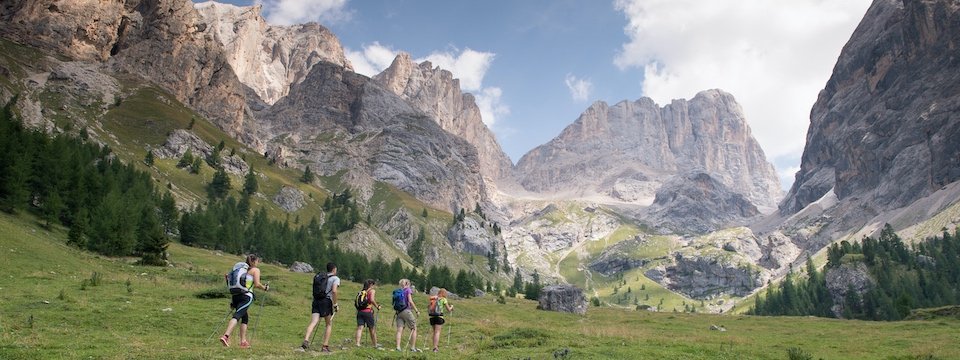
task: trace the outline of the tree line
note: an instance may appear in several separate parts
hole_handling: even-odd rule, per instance
[[[68,237],[70,243],[78,247],[110,256],[140,256],[142,263],[156,265],[165,264],[166,248],[169,242],[169,230],[175,228],[178,215],[176,204],[170,193],[156,188],[150,175],[118,160],[110,148],[86,141],[88,137],[86,130],[81,128],[79,137],[62,134],[51,137],[40,131],[25,128],[14,116],[11,107],[15,101],[11,101],[0,113],[0,209],[9,213],[27,212],[38,216],[48,229],[57,224],[69,228]]]
[[[807,278],[803,279],[791,272],[781,284],[769,287],[764,296],[758,296],[750,313],[758,315],[809,315],[834,318],[833,303],[842,305],[841,317],[849,319],[876,320],[899,320],[905,318],[912,309],[958,304],[960,283],[960,229],[951,233],[945,230],[939,235],[908,247],[890,226],[886,225],[877,238],[865,237],[860,243],[843,241],[828,248],[828,262],[823,272],[818,271],[809,258],[806,265]],[[847,288],[842,299],[834,299],[826,284],[826,273],[845,265],[849,266],[863,263],[872,282],[862,295],[851,286]]]

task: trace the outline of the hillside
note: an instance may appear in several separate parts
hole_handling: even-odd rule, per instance
[[[223,319],[228,299],[198,299],[197,294],[212,294],[222,290],[222,274],[239,258],[221,253],[175,245],[170,248],[174,264],[164,268],[136,266],[126,259],[106,258],[66,247],[62,228],[50,232],[40,227],[34,218],[0,214],[0,259],[4,264],[5,281],[0,292],[0,312],[6,314],[0,321],[0,358],[129,358],[233,358],[240,357],[303,358],[316,356],[292,352],[306,327],[310,275],[292,273],[273,265],[263,265],[264,279],[272,285],[264,306],[255,305],[251,325],[261,313],[251,350],[224,349],[208,338]],[[591,307],[585,317],[535,310],[535,302],[511,298],[499,305],[492,296],[454,302],[457,309],[448,326],[451,343],[436,358],[553,358],[567,350],[567,358],[589,358],[784,359],[788,348],[797,347],[817,357],[833,359],[875,358],[879,359],[950,358],[960,357],[955,330],[960,321],[952,318],[884,323],[806,318],[657,313]],[[333,358],[417,358],[404,354],[352,348],[353,310],[347,309],[335,318]],[[356,293],[358,284],[344,281],[344,294]],[[93,271],[100,275],[99,286],[88,285]],[[378,331],[381,339],[391,339],[386,326]],[[725,327],[725,332],[708,330],[712,324]],[[386,325],[391,314],[385,312],[380,321]],[[419,293],[415,301],[426,301]],[[393,289],[388,283],[381,289]]]

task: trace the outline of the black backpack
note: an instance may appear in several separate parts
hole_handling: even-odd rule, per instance
[[[314,276],[313,282],[313,299],[318,300],[323,299],[327,297],[327,284],[330,274],[326,273],[319,273]]]
[[[367,290],[361,290],[358,294],[354,302],[355,307],[357,310],[361,310],[366,309],[369,305],[369,300],[367,294]]]

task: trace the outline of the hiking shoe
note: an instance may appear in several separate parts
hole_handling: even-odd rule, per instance
[[[325,353],[331,353],[330,347],[325,345],[321,348],[320,352]]]
[[[416,353],[422,352],[422,350],[417,348],[412,348],[411,347],[410,352],[418,352]]]
[[[380,344],[375,344],[374,347],[375,349],[380,350],[384,350],[384,347]]]
[[[219,338],[220,341],[224,347],[229,347],[229,335],[225,335],[227,334],[224,335]]]
[[[403,350],[400,348],[396,348],[392,351],[398,352],[402,352]]]
[[[433,348],[432,352],[439,352],[439,349],[437,348]]]
[[[242,349],[246,349],[250,348],[250,345],[248,341],[241,341],[239,345],[240,348]]]

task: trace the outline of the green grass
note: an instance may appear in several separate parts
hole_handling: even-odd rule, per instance
[[[264,278],[272,286],[267,307],[254,306],[251,323],[260,315],[259,327],[252,339],[253,349],[223,348],[207,339],[226,315],[228,299],[201,299],[196,296],[222,287],[222,274],[239,258],[173,244],[171,248],[173,267],[146,267],[134,265],[132,259],[106,258],[67,247],[62,228],[48,233],[31,217],[0,214],[0,260],[4,265],[0,289],[0,358],[203,358],[309,358],[318,355],[293,353],[308,320],[310,274],[295,274],[272,265],[263,265]],[[513,358],[551,359],[566,350],[569,358],[784,359],[788,348],[797,347],[820,359],[894,359],[930,355],[940,358],[957,358],[960,320],[945,317],[930,321],[870,322],[794,317],[764,317],[661,313],[590,307],[586,317],[535,310],[535,302],[510,298],[501,306],[492,297],[455,301],[456,310],[444,330],[452,330],[450,345],[442,335],[442,353],[414,356],[352,347],[353,313],[348,300],[358,288],[358,284],[343,282],[342,311],[335,319],[332,358],[445,358],[470,359]],[[384,313],[378,333],[382,343],[390,347],[393,331],[389,325],[389,312]],[[82,287],[94,271],[101,276],[100,285]],[[421,334],[420,347],[429,349],[427,334]],[[709,330],[710,325],[721,325],[729,331],[723,332]],[[423,295],[416,294],[417,304],[426,304]],[[428,333],[425,319],[420,320],[423,331]],[[381,294],[386,294],[393,286],[385,285]],[[386,303],[386,295],[378,296]]]

